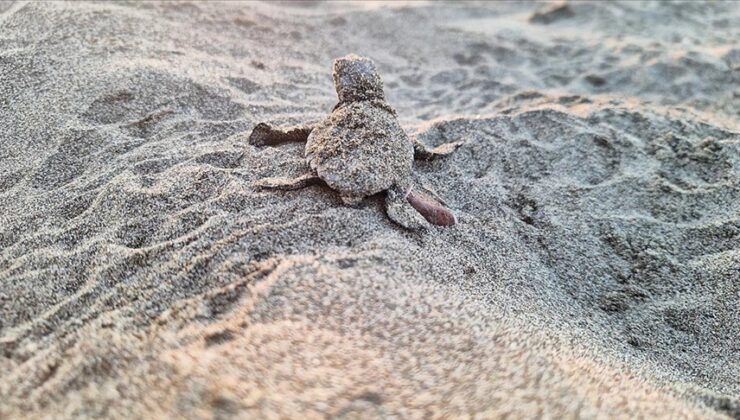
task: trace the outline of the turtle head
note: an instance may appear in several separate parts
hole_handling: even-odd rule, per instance
[[[368,58],[351,54],[343,57],[335,59],[333,66],[333,78],[338,97],[340,102],[349,102],[378,99],[379,100],[384,100],[383,82],[376,69],[374,62]]]

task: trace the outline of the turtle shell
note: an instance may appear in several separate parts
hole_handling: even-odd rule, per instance
[[[411,173],[413,161],[413,144],[399,124],[395,116],[389,109],[368,101],[343,104],[315,126],[308,138],[305,154],[310,167],[333,189],[341,193],[354,196],[368,196],[386,190],[398,181],[407,179]]]

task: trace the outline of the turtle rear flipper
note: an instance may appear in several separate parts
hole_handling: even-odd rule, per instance
[[[282,143],[291,142],[305,142],[313,129],[313,125],[298,126],[283,130],[277,129],[266,123],[259,123],[254,128],[248,139],[249,144],[257,146],[274,146]]]
[[[424,218],[412,207],[406,197],[405,191],[397,187],[387,190],[385,202],[387,216],[394,222],[409,230],[424,230],[428,228],[428,224]]]
[[[310,173],[294,178],[277,177],[271,178],[264,178],[257,181],[252,185],[259,189],[295,190],[301,189],[313,185],[321,184],[323,181],[316,175],[312,173]]]
[[[440,195],[433,189],[422,181],[420,177],[416,177],[416,183],[415,181],[416,188],[427,195],[431,196],[435,200],[443,206],[448,208],[448,205]]]
[[[431,224],[442,226],[451,226],[456,224],[457,220],[453,212],[442,203],[439,202],[429,195],[421,192],[412,190],[407,194],[406,199],[410,205],[424,217]]]

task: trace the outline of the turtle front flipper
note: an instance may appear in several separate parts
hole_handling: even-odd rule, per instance
[[[464,144],[464,141],[452,142],[443,144],[431,149],[429,148],[417,138],[414,138],[414,158],[418,160],[431,160],[450,155],[459,147]]]
[[[257,146],[274,146],[282,143],[291,142],[305,142],[313,129],[313,125],[293,127],[285,130],[277,129],[266,123],[259,123],[254,128],[248,139],[249,144]]]
[[[264,178],[255,182],[253,186],[259,189],[295,190],[322,183],[322,181],[317,175],[310,173],[294,178],[277,177],[271,178]]]
[[[387,216],[394,222],[409,230],[423,230],[427,228],[428,224],[424,218],[412,207],[406,197],[406,191],[398,187],[393,187],[387,191],[385,202]]]

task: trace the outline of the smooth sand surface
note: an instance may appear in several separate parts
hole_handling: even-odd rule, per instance
[[[634,418],[740,418],[740,3],[718,1],[677,3],[573,3],[565,8],[539,3],[22,3],[0,3],[0,418],[325,418]],[[299,143],[257,149],[245,141],[258,121],[289,125],[318,119],[330,112],[336,100],[331,77],[331,61],[350,52],[374,58],[403,128],[431,146],[462,139],[467,143],[448,159],[415,164],[416,176],[438,192],[458,216],[458,226],[411,233],[392,223],[383,212],[383,196],[370,197],[356,207],[344,206],[336,193],[319,185],[292,192],[257,191],[251,184],[266,176],[298,176],[308,169]]]

